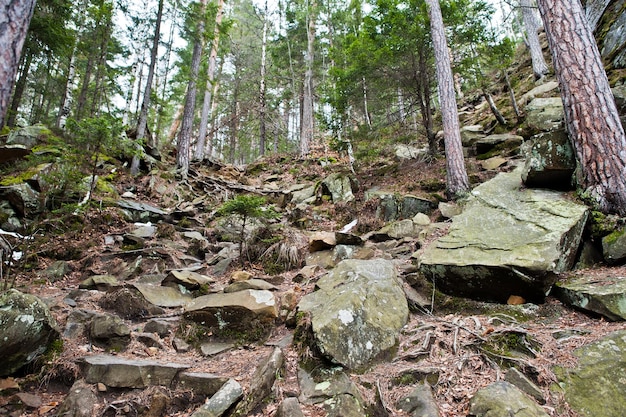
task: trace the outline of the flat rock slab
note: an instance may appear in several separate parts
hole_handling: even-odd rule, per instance
[[[537,404],[520,390],[510,383],[502,381],[499,381],[479,390],[472,398],[470,402],[470,416],[481,417],[503,416],[518,417],[548,417],[548,414]]]
[[[622,321],[626,320],[626,277],[583,277],[572,277],[556,284],[555,289],[555,293],[564,303],[586,311],[601,315],[613,321]]]
[[[145,298],[149,302],[159,307],[164,307],[168,308],[185,306],[192,301],[192,297],[189,295],[183,294],[177,289],[171,287],[158,285],[134,283],[133,285]]]
[[[81,363],[85,380],[89,383],[102,383],[109,387],[124,388],[143,388],[155,385],[170,386],[178,373],[189,368],[189,365],[179,364],[170,362],[166,363],[162,363],[148,360],[132,360],[110,355],[95,355],[82,358]]]
[[[513,294],[529,300],[542,300],[557,280],[557,274],[572,268],[588,213],[587,207],[568,200],[563,193],[545,190],[521,189],[521,169],[517,168],[512,173],[502,173],[473,190],[462,213],[454,218],[448,234],[438,239],[428,246],[420,257],[420,269],[440,290],[455,295],[490,301],[505,302]]]

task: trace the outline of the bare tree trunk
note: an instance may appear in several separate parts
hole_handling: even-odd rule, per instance
[[[164,0],[159,0],[156,20],[155,25],[155,30],[151,52],[151,57],[141,109],[139,116],[137,128],[136,139],[140,144],[145,136],[147,128],[148,110],[150,105],[150,101],[152,86],[158,56],[158,50],[160,39],[160,29],[163,12]],[[140,160],[138,155],[134,155],[132,161],[130,169],[131,175],[136,175],[139,171]]]
[[[0,32],[0,121],[4,121],[6,115],[11,93],[16,76],[22,50],[26,37],[27,32],[34,10],[35,4],[35,0],[0,0]]]
[[[177,165],[183,178],[186,179],[189,170],[191,137],[196,100],[197,86],[197,78],[200,65],[203,46],[203,34],[205,25],[204,16],[207,0],[200,0],[201,8],[201,14],[194,43],[190,72],[185,102],[180,130],[178,137],[177,150]]]
[[[598,48],[585,16],[580,0],[538,0],[539,9],[542,15],[565,110],[565,119],[570,138],[576,151],[579,164],[578,182],[584,192],[592,198],[603,212],[626,215],[626,136],[623,129]]]
[[[534,12],[535,8],[532,0],[519,0],[524,24],[526,31],[526,36],[530,52],[533,70],[536,79],[542,79],[547,74],[549,70],[544,58],[543,53],[539,39],[538,32],[540,28],[540,23]]]
[[[436,134],[433,127],[433,118],[431,106],[431,80],[429,74],[430,69],[427,63],[426,48],[418,48],[419,59],[415,77],[419,104],[422,121],[422,125],[426,131],[429,148],[429,152],[431,156],[436,156],[438,152],[437,145]]]
[[[68,70],[66,83],[62,100],[56,122],[56,127],[60,129],[65,129],[67,119],[70,114],[73,101],[73,92],[75,87],[76,71],[75,59],[76,54],[76,50],[75,46],[70,59]]]
[[[364,113],[365,120],[368,127],[372,125],[369,113],[368,96],[367,85],[365,77],[363,77],[362,80],[363,97]]]
[[[309,154],[311,145],[313,141],[314,131],[314,101],[313,96],[314,92],[313,79],[314,49],[314,45],[316,33],[316,15],[315,11],[317,7],[317,1],[313,0],[308,8],[307,15],[308,22],[307,33],[307,40],[306,69],[303,90],[302,110],[300,148],[300,155],[303,157]]]
[[[260,115],[259,113],[260,125],[259,152],[262,157],[265,154],[266,140],[266,115],[267,111],[266,96],[266,58],[267,48],[268,12],[268,2],[265,0],[262,40],[260,86],[259,94],[260,102]]]
[[[195,155],[195,160],[203,160],[204,158],[207,132],[211,114],[212,104],[212,100],[215,100],[215,95],[212,94],[214,88],[216,63],[219,46],[220,30],[223,14],[224,0],[219,0],[215,23],[214,35],[209,59],[209,63],[207,71],[207,82],[204,93],[204,98],[199,128],[198,139],[196,144]]]
[[[505,80],[509,94],[513,109],[518,120],[522,117],[522,113],[519,108],[518,103],[516,99],[515,92],[512,87],[508,74],[507,70],[503,70]]]
[[[449,197],[453,198],[466,194],[469,190],[469,180],[465,169],[460,132],[458,113],[455,95],[454,81],[450,63],[450,59],[440,7],[438,0],[425,0],[428,6],[431,26],[431,33],[435,55],[437,77],[438,81],[445,145],[447,176],[447,192]]]
[[[16,83],[11,102],[10,110],[7,115],[7,120],[6,125],[10,127],[14,127],[22,97],[26,86],[27,77],[29,72],[32,61],[32,54],[27,51],[27,55],[22,55],[21,60],[21,69],[19,72],[19,76]]]
[[[488,91],[483,91],[483,96],[488,104],[489,106],[491,111],[494,115],[499,124],[504,126],[508,125],[505,119],[497,107],[491,95]]]

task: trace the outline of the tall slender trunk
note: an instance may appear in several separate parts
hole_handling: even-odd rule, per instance
[[[583,191],[594,200],[600,210],[625,216],[626,214],[626,137],[598,48],[585,16],[580,0],[538,0],[539,9],[542,15],[565,110],[565,120],[569,134],[579,162],[578,182]]]
[[[449,197],[453,198],[466,194],[469,190],[469,180],[465,169],[460,132],[458,113],[455,94],[454,82],[441,11],[438,0],[426,0],[429,11],[432,39],[434,48],[443,126],[445,144],[447,177],[447,192]]]
[[[76,86],[76,67],[75,63],[76,57],[76,47],[74,47],[70,59],[64,91],[56,122],[56,127],[60,129],[65,129],[66,123],[71,111],[73,100],[73,93]]]
[[[266,106],[266,53],[267,49],[268,13],[268,2],[265,0],[264,15],[262,38],[261,64],[260,77],[259,100],[260,98],[260,115],[259,113],[260,125],[259,152],[262,157],[265,153],[266,141],[266,115],[267,111]]]
[[[220,33],[223,14],[224,0],[219,0],[218,8],[216,16],[214,33],[207,72],[207,82],[204,93],[204,98],[199,129],[198,138],[195,151],[195,159],[200,160],[204,160],[205,150],[205,146],[208,127],[211,118],[212,102],[216,96],[212,94],[214,88],[216,63],[219,46]]]
[[[12,88],[15,80],[21,55],[27,32],[34,10],[35,4],[35,0],[25,0],[21,1],[15,0],[5,0],[2,5],[3,13],[0,13],[0,121],[4,121],[7,111]]]
[[[200,64],[203,46],[203,34],[205,25],[204,14],[206,7],[207,0],[200,0],[201,10],[201,15],[198,27],[192,55],[192,60],[185,102],[180,130],[178,137],[177,150],[177,165],[180,171],[181,176],[186,179],[189,170],[191,137],[196,100],[197,86],[197,80]]]
[[[484,90],[482,94],[489,106],[491,111],[494,115],[499,124],[505,126],[507,125],[507,122],[495,103],[492,96],[488,91]]]
[[[418,68],[416,76],[416,82],[420,112],[422,120],[422,125],[426,131],[426,134],[429,147],[429,152],[431,156],[436,156],[438,153],[438,147],[433,125],[433,118],[431,100],[431,86],[430,69],[427,60],[427,52],[425,48],[419,48],[418,55],[419,55]]]
[[[151,53],[151,59],[142,104],[137,127],[136,140],[140,143],[144,138],[146,133],[147,127],[148,110],[150,105],[150,99],[154,74],[158,57],[158,50],[160,38],[160,29],[163,11],[164,0],[159,0],[156,20],[155,25],[155,31]],[[139,165],[140,161],[138,155],[134,155],[133,158],[130,171],[131,175],[136,175],[139,170]]]
[[[307,27],[307,51],[305,59],[306,63],[306,68],[303,89],[302,110],[300,146],[300,155],[303,157],[308,155],[313,142],[314,132],[314,94],[313,75],[314,53],[314,45],[316,33],[316,12],[317,4],[316,0],[312,0],[312,4],[309,5],[307,13],[308,24]]]
[[[157,115],[157,122],[155,132],[155,143],[150,144],[154,147],[159,143],[159,134],[160,136],[164,117],[163,116],[163,104],[166,100],[166,96],[168,83],[168,78],[170,67],[170,59],[173,46],[175,30],[176,25],[171,23],[165,56],[165,69],[162,83],[163,87],[161,93],[161,100],[158,106]],[[174,7],[174,16],[172,16],[172,22],[174,22],[176,17],[176,13],[178,9]],[[177,0],[174,6],[178,4]],[[167,138],[170,142],[171,139]]]
[[[544,58],[543,53],[539,39],[538,32],[541,22],[539,22],[537,17],[534,12],[536,7],[534,5],[532,0],[519,0],[524,24],[526,31],[526,36],[530,52],[533,71],[536,79],[542,79],[549,71],[548,66]]]
[[[14,127],[22,97],[25,89],[28,75],[33,57],[32,52],[28,52],[23,54],[20,60],[21,62],[18,80],[16,82],[10,109],[7,115],[7,120],[6,125],[10,127]]]
[[[504,76],[507,87],[512,105],[513,108],[516,116],[518,120],[522,117],[522,112],[520,111],[518,103],[515,95],[515,91],[513,90],[507,70],[506,69],[502,72],[504,72]]]

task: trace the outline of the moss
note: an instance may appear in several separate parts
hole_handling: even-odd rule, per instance
[[[604,242],[609,245],[615,242],[621,237],[624,235],[625,231],[623,230],[616,230],[603,238]]]
[[[7,186],[16,185],[24,183],[28,180],[35,176],[37,172],[34,170],[28,170],[14,176],[10,176],[0,180],[0,186]]]

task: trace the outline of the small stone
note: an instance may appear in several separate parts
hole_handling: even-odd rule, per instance
[[[105,384],[101,383],[97,383],[97,388],[98,392],[107,392],[107,386]]]
[[[508,298],[507,303],[509,305],[521,305],[525,303],[526,301],[524,298],[516,295],[512,295]]]
[[[253,278],[253,274],[249,272],[239,270],[241,271],[235,271],[232,273],[230,281],[233,282],[245,281],[250,279]]]

